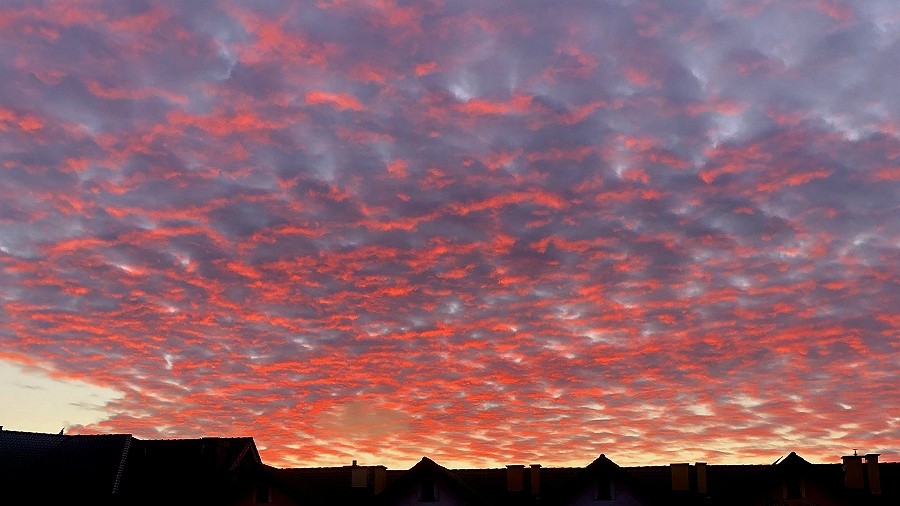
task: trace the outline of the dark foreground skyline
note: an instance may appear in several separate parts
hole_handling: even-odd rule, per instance
[[[768,463],[786,447],[819,462],[861,447],[900,459],[900,124],[896,69],[900,68],[900,18],[895,0],[615,0],[548,2],[429,0],[425,1],[11,1],[0,4],[0,379],[3,397],[25,399],[4,424],[28,430],[46,419],[71,432],[129,433],[148,438],[255,434],[264,461],[284,465],[337,465],[355,458],[407,469],[424,454],[447,466],[492,466],[514,461],[581,466],[585,455],[613,454],[622,465],[692,461]]]
[[[381,465],[352,463],[335,467],[274,468],[263,463],[252,437],[143,440],[127,434],[83,435],[43,434],[0,429],[0,486],[8,499],[41,503],[55,501],[112,505],[181,504],[312,506],[339,504],[349,506],[395,506],[433,503],[460,506],[582,506],[602,504],[637,506],[803,506],[807,505],[850,506],[894,505],[900,497],[900,463],[883,463],[877,454],[843,455],[838,463],[812,464],[793,451],[770,464],[736,465],[702,462],[677,462],[660,466],[622,467],[603,453],[584,466],[569,467],[511,464],[501,468],[448,468],[425,456],[409,469],[393,470]]]

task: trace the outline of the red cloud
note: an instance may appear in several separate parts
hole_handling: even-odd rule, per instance
[[[349,94],[342,94],[319,91],[312,91],[305,95],[306,103],[313,105],[326,105],[334,107],[338,109],[347,109],[361,112],[364,108],[357,98]]]

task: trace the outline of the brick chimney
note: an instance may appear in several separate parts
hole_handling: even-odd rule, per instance
[[[687,463],[672,463],[670,465],[672,482],[672,491],[683,491],[690,490],[690,481],[689,477],[690,465]]]
[[[356,460],[353,460],[351,467],[351,488],[366,488],[368,484],[368,468],[366,467],[358,466]]]
[[[856,489],[860,489],[864,488],[864,481],[862,461],[862,457],[855,454],[851,456],[842,456],[845,484],[847,488]]]
[[[879,454],[868,454],[865,456],[868,479],[869,489],[872,495],[881,495],[880,474],[878,462],[878,458]]]
[[[696,462],[695,466],[696,470],[697,478],[697,492],[700,494],[705,495],[708,493],[707,482],[707,463],[703,462]]]
[[[381,492],[385,488],[386,484],[386,472],[387,468],[382,465],[374,466],[374,493],[377,494]]]
[[[531,464],[530,468],[531,472],[530,476],[531,486],[531,491],[532,495],[540,495],[540,472],[541,464]]]
[[[507,465],[507,479],[508,491],[513,492],[520,492],[524,490],[524,465]]]

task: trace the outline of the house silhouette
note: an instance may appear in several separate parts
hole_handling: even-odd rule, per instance
[[[516,506],[557,505],[561,506],[652,505],[689,506],[893,506],[900,505],[900,463],[880,463],[877,454],[843,456],[840,463],[813,464],[793,452],[769,465],[725,465],[701,463],[675,463],[665,466],[620,466],[602,454],[584,467],[550,467],[516,464],[503,468],[449,469],[426,457],[407,470],[389,470],[383,466],[357,465],[282,469],[263,464],[252,437],[143,440],[128,434],[90,435],[45,434],[0,429],[0,496],[3,504],[192,505],[391,506],[403,505]]]

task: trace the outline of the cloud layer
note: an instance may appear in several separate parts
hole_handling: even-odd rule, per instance
[[[130,432],[140,437],[255,436],[266,462],[286,466],[348,463],[354,457],[404,468],[426,454],[447,465],[500,465],[513,462],[583,465],[603,451],[622,464],[699,460],[769,462],[793,449],[812,460],[833,461],[855,447],[900,460],[900,122],[900,15],[893,0],[472,2],[466,1],[12,1],[0,7],[0,340],[0,358],[114,389],[123,396],[106,404],[107,420],[78,430]]]

